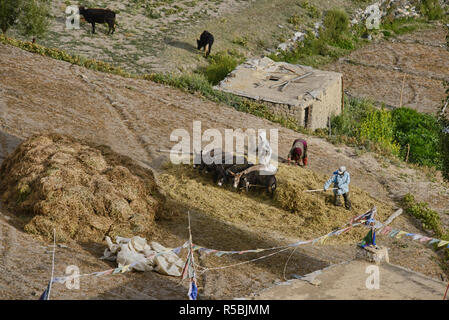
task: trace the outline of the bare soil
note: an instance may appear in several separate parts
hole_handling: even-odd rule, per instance
[[[164,172],[163,165],[167,155],[157,152],[158,147],[168,149],[174,144],[170,140],[170,133],[177,128],[184,128],[191,133],[193,120],[201,120],[203,131],[209,128],[226,129],[279,128],[279,154],[285,156],[293,140],[298,137],[306,138],[310,147],[310,169],[320,174],[327,176],[343,163],[351,173],[353,186],[369,192],[370,196],[394,207],[396,199],[411,191],[419,201],[426,201],[440,213],[444,223],[448,225],[447,205],[449,198],[449,188],[438,175],[385,159],[344,146],[335,146],[317,137],[309,137],[278,126],[270,122],[168,87],[143,80],[128,79],[92,71],[29,53],[10,46],[0,45],[0,155],[2,159],[14,150],[19,143],[34,134],[49,132],[63,133],[98,144],[107,144],[116,152],[129,156],[143,166],[154,170],[157,180]],[[23,232],[13,213],[1,207],[1,235],[0,284],[2,299],[34,299],[45,289],[50,273],[51,243],[36,239]],[[178,280],[153,273],[130,273],[82,280],[80,290],[67,290],[63,285],[54,285],[54,299],[184,299],[187,292],[186,283],[178,287]],[[201,245],[213,248],[235,250],[245,243],[251,248],[263,248],[297,241],[302,235],[292,236],[267,227],[257,228],[243,217],[238,223],[223,218],[218,219],[206,210],[191,208],[193,238]],[[207,272],[200,277],[201,296],[205,299],[216,299],[241,297],[271,286],[283,278],[283,269],[290,251],[266,259],[218,271]],[[293,274],[303,275],[331,264],[354,259],[354,244],[331,243],[323,246],[305,246],[296,250],[286,269],[287,279]],[[392,249],[391,261],[436,278],[447,279],[436,252],[415,242],[379,238],[378,241]],[[62,275],[67,265],[76,264],[82,272],[106,270],[113,266],[99,259],[106,245],[99,243],[86,244],[68,243],[68,248],[58,248],[56,255],[56,274]],[[188,239],[186,214],[167,212],[166,218],[157,222],[159,232],[154,239],[165,246],[177,246]],[[196,259],[205,267],[223,266],[245,261],[249,256],[239,255],[221,258],[210,256]],[[393,227],[417,233],[425,233],[413,218],[403,215],[393,222]]]

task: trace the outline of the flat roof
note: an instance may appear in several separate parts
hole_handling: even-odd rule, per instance
[[[276,62],[266,57],[257,59],[251,59],[240,65],[214,88],[223,91],[249,98],[274,103],[286,104],[294,106],[301,106],[311,100],[320,99],[325,92],[325,88],[342,77],[341,73],[319,70],[311,67],[300,65],[296,65],[283,62]]]

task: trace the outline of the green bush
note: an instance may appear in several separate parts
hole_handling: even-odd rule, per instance
[[[360,134],[360,130],[361,124],[365,119],[367,114],[375,109],[374,105],[370,100],[366,99],[361,99],[349,98],[345,97],[345,107],[343,111],[340,115],[334,116],[331,118],[331,122],[332,134],[358,138]]]
[[[242,62],[243,62],[243,57],[230,54],[226,52],[219,52],[210,56],[210,63],[205,69],[201,71],[212,85],[216,85],[222,80]]]
[[[337,9],[329,10],[325,15],[323,22],[324,29],[322,32],[324,33],[319,37],[322,37],[328,41],[333,42],[331,43],[336,43],[344,37],[349,31],[349,16],[345,11]]]
[[[371,110],[367,113],[362,122],[360,128],[360,137],[362,140],[367,140],[372,142],[377,143],[383,148],[390,151],[394,155],[399,155],[399,145],[395,142],[394,138],[395,128],[395,124],[392,118],[392,113],[382,108],[381,110]]]
[[[315,19],[320,17],[320,12],[318,8],[312,4],[311,5],[308,1],[304,1],[300,3],[300,6],[307,11],[306,12],[306,13],[310,18]]]
[[[421,13],[425,16],[426,16],[428,20],[437,20],[442,18],[444,14],[444,12],[441,6],[440,5],[439,0],[422,0],[420,8]]]
[[[300,25],[301,21],[300,17],[296,14],[293,15],[287,20],[288,22],[289,23],[295,26],[296,26]]]
[[[19,17],[19,28],[22,34],[26,36],[31,36],[33,37],[40,36],[46,33],[50,24],[48,17],[49,13],[49,9],[47,5],[46,1],[41,0],[39,1],[27,1],[22,9],[22,13]]]
[[[399,152],[399,146],[394,139],[394,123],[391,117],[391,113],[387,110],[375,108],[373,102],[367,99],[361,99],[353,98],[349,99],[345,98],[345,109],[340,115],[331,117],[331,127],[333,136],[327,138],[334,143],[341,143],[354,146],[358,146],[368,151],[371,151],[386,155],[397,155]]]
[[[316,38],[314,34],[310,31],[305,34],[304,41],[298,43],[292,50],[280,52],[278,55],[272,54],[269,56],[272,60],[277,61],[283,61],[294,64],[300,63],[305,64],[309,63],[304,63],[304,59],[308,57],[315,56],[331,56],[332,52],[329,47],[325,40],[321,38]]]
[[[352,141],[361,146],[399,156],[404,160],[410,144],[409,162],[432,167],[440,170],[445,168],[446,176],[449,176],[449,134],[442,134],[443,126],[436,117],[407,108],[398,108],[393,111],[381,110],[375,108],[371,101],[363,99],[345,99],[345,111],[339,115],[331,118],[332,134],[354,138]]]
[[[409,193],[404,196],[403,201],[403,205],[406,212],[421,221],[423,228],[426,229],[431,230],[435,232],[436,237],[441,237],[444,233],[441,222],[439,214],[435,211],[429,208],[427,203],[423,202],[416,202],[413,196]]]
[[[408,149],[408,145],[410,146],[409,159],[410,162],[428,166],[433,166],[440,170],[442,166],[441,159],[440,136],[442,128],[438,121],[434,116],[403,107],[395,109],[392,113],[395,126],[395,139],[402,147],[401,155],[404,160]]]
[[[31,36],[35,37],[43,35],[48,30],[49,22],[48,16],[49,12],[48,6],[49,0],[0,0],[0,28],[4,35],[8,29],[17,24],[21,33],[26,36]]]

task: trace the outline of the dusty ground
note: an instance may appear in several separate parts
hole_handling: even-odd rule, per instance
[[[305,281],[295,279],[281,284],[269,289],[264,290],[254,297],[255,299],[316,300],[396,300],[399,292],[405,299],[414,300],[441,300],[444,294],[446,287],[446,283],[426,277],[421,274],[412,273],[396,266],[388,264],[383,264],[379,266],[379,287],[376,289],[368,289],[366,285],[366,280],[373,271],[366,272],[368,266],[373,266],[364,261],[360,261],[356,260],[349,263],[333,266],[316,275],[314,279],[322,282],[319,286],[315,286]],[[351,282],[351,286],[347,285]]]
[[[434,25],[425,30],[421,30],[395,38],[370,44],[342,58],[338,62],[323,67],[323,69],[342,72],[345,88],[350,95],[361,97],[368,97],[393,107],[399,107],[402,89],[402,105],[422,112],[435,113],[441,108],[441,101],[446,96],[442,81],[449,78],[449,52],[446,46],[446,39],[447,29],[441,25]]]
[[[9,46],[0,45],[0,158],[11,152],[22,140],[35,133],[50,131],[68,134],[94,142],[109,145],[116,151],[127,155],[160,173],[160,166],[166,156],[156,151],[158,147],[169,148],[173,145],[169,138],[173,128],[184,128],[191,132],[193,120],[202,120],[202,131],[208,128],[267,128],[278,128],[280,140],[279,153],[285,156],[293,139],[301,135],[258,118],[149,81],[127,79],[86,70],[66,63],[35,55]],[[373,196],[390,203],[407,192],[413,193],[418,200],[427,201],[442,214],[443,222],[448,223],[447,206],[449,198],[449,188],[436,176],[366,154],[361,154],[352,148],[334,146],[317,137],[306,137],[310,146],[310,168],[327,176],[344,162],[351,172],[354,185],[369,192]],[[46,251],[49,245],[32,238],[21,231],[20,226],[5,209],[1,209],[2,257],[0,266],[3,270],[0,282],[2,298],[36,298],[45,287],[50,268],[50,256]],[[68,290],[56,283],[54,298],[102,298],[163,299],[184,298],[187,291],[185,286],[177,286],[177,280],[151,273],[145,274],[128,274],[83,281],[80,291]],[[247,296],[254,292],[268,287],[283,278],[283,268],[290,252],[285,252],[274,257],[218,272],[212,270],[201,277],[202,298],[227,298]],[[256,229],[248,222],[237,225],[225,220],[218,220],[202,210],[192,210],[193,237],[200,245],[221,249],[238,249],[243,240],[247,239],[248,248],[267,247],[298,240],[302,235],[293,238],[265,229]],[[354,245],[329,244],[321,247],[311,246],[298,249],[289,263],[286,273],[287,279],[292,274],[305,274],[332,264],[354,259]],[[445,277],[434,251],[411,241],[383,239],[383,244],[392,247],[391,261],[401,265],[437,278]],[[105,270],[112,266],[99,260],[105,244],[80,245],[69,243],[69,249],[57,248],[56,274],[61,274],[69,263],[78,265],[82,272]],[[159,221],[160,233],[157,238],[164,246],[176,246],[186,241],[186,217],[174,215],[171,219]],[[238,256],[226,258],[206,257],[200,263],[207,267],[222,266],[244,261],[246,257]],[[420,233],[424,233],[413,219],[404,215],[394,222],[393,227]]]
[[[177,71],[181,69],[193,70],[208,63],[196,48],[196,40],[204,29],[210,31],[215,37],[212,53],[232,49],[236,50],[245,55],[250,56],[263,54],[266,50],[274,48],[285,39],[290,38],[298,27],[288,22],[289,18],[294,15],[300,16],[301,25],[311,24],[319,18],[309,18],[306,10],[300,7],[298,0],[219,0],[208,1],[202,0],[188,0],[176,1],[168,0],[154,1],[146,0],[124,1],[113,0],[83,1],[88,7],[107,7],[117,12],[116,18],[118,25],[113,35],[105,35],[108,29],[106,25],[97,25],[97,34],[91,35],[91,24],[81,21],[79,30],[65,30],[66,15],[65,10],[68,4],[77,6],[81,1],[54,0],[51,7],[51,30],[38,42],[43,45],[63,49],[73,54],[79,54],[91,58],[99,59],[118,65],[127,70],[138,73]],[[359,5],[353,1],[347,0],[317,0],[312,3],[321,11],[334,7],[346,8],[350,13]],[[13,36],[24,39],[14,28],[8,32]]]

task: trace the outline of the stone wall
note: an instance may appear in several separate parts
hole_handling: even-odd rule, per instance
[[[340,114],[342,110],[342,78],[338,78],[331,83],[328,87],[324,88],[320,96],[316,99],[311,98],[303,102],[303,104],[299,106],[295,106],[281,103],[263,102],[265,104],[277,115],[287,118],[293,118],[297,120],[297,124],[304,127],[305,111],[306,107],[311,107],[311,116],[308,122],[309,123],[308,128],[312,130],[319,128],[328,128],[328,120],[330,116]]]

